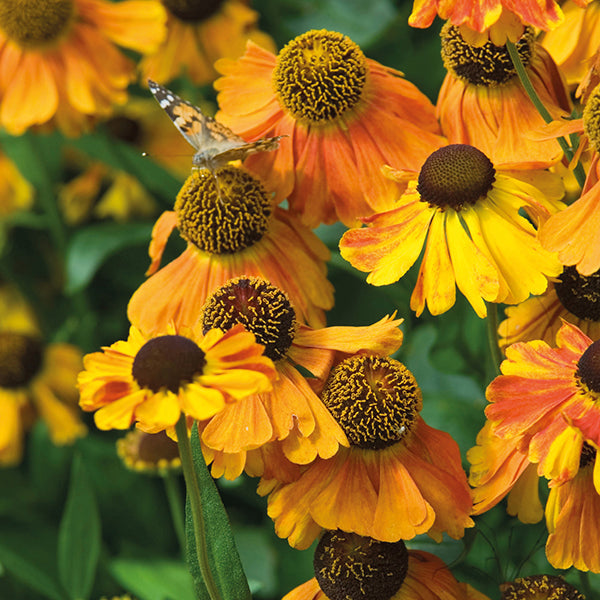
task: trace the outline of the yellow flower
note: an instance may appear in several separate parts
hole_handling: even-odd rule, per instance
[[[141,52],[155,51],[164,36],[165,12],[158,0],[129,0],[115,3],[104,0],[0,0],[0,123],[10,134],[19,135],[32,126],[48,124],[59,127],[69,134],[78,134],[93,117],[108,114],[114,104],[123,104],[127,97],[126,87],[135,78],[134,63],[118,50],[115,44]]]
[[[439,149],[426,160],[418,175],[388,169],[389,176],[400,181],[409,180],[409,187],[391,210],[363,219],[367,227],[348,230],[340,241],[341,255],[357,269],[370,273],[366,280],[374,285],[390,284],[401,278],[416,261],[425,246],[417,283],[411,298],[411,307],[419,316],[427,304],[432,315],[442,314],[454,305],[457,286],[481,318],[486,315],[485,302],[519,303],[532,294],[540,294],[546,289],[549,277],[556,277],[563,270],[556,257],[539,244],[535,227],[519,211],[524,208],[537,223],[564,205],[553,198],[562,197],[562,185],[552,183],[542,191],[527,181],[537,176],[504,171],[494,166],[485,154],[473,146],[454,144]],[[540,178],[552,177],[552,173],[539,173]]]
[[[156,51],[142,60],[140,66],[143,80],[151,79],[163,84],[185,73],[195,84],[202,85],[213,81],[217,75],[213,65],[220,58],[235,59],[242,55],[249,40],[271,51],[275,51],[275,44],[269,35],[260,31],[257,26],[258,14],[248,6],[249,2],[245,0],[162,0],[168,16],[167,23],[167,37]]]
[[[84,359],[85,370],[79,374],[80,406],[87,411],[96,411],[94,418],[99,429],[128,429],[135,421],[143,431],[153,433],[174,428],[182,413],[194,419],[207,419],[222,410],[227,403],[235,402],[253,393],[269,389],[275,373],[271,360],[262,355],[263,347],[255,343],[255,338],[240,325],[225,333],[217,329],[210,330],[205,335],[197,328],[181,333],[171,327],[166,334],[148,338],[132,325],[128,340],[118,342],[100,352],[87,355]]]

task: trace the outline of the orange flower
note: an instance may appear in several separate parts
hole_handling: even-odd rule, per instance
[[[339,220],[348,225],[355,224],[357,218],[391,205],[394,185],[380,174],[382,164],[392,163],[404,168],[417,168],[428,154],[442,143],[433,107],[427,98],[397,72],[365,57],[358,46],[341,34],[323,30],[308,32],[292,40],[277,56],[250,43],[244,56],[237,61],[219,61],[215,67],[225,76],[215,82],[220,108],[219,119],[247,140],[280,135],[290,136],[277,153],[261,153],[248,158],[246,166],[261,176],[269,188],[277,190],[277,201],[287,198],[293,211],[300,213],[304,223],[311,227]]]
[[[84,358],[84,370],[79,374],[80,406],[87,411],[95,411],[94,420],[99,429],[128,429],[135,421],[143,431],[150,433],[173,429],[182,413],[194,419],[206,419],[222,410],[226,404],[238,401],[249,395],[271,387],[271,381],[276,375],[271,361],[262,355],[263,347],[255,343],[255,338],[240,325],[225,333],[217,329],[212,329],[204,334],[198,329],[180,330],[170,327],[162,335],[147,337],[132,326],[127,340],[118,342],[100,352],[89,354]]]
[[[543,508],[540,501],[538,487],[539,478],[534,464],[529,461],[526,450],[522,451],[518,443],[512,439],[506,440],[493,434],[490,421],[487,421],[477,437],[477,445],[467,452],[467,459],[471,465],[469,482],[474,488],[472,492],[473,500],[473,514],[481,514],[492,508],[508,494],[507,512],[525,523],[538,523],[543,516]]]
[[[411,373],[400,363],[391,359],[366,355],[358,355],[344,360],[334,368],[321,395],[323,401],[345,432],[350,442],[350,448],[342,448],[330,459],[317,459],[306,467],[296,482],[277,485],[268,498],[268,514],[275,522],[276,535],[287,539],[291,546],[303,549],[310,545],[322,529],[339,529],[388,542],[414,538],[416,534],[427,533],[439,542],[444,531],[457,540],[464,535],[464,528],[474,526],[469,516],[472,506],[465,474],[462,468],[458,446],[448,434],[427,426],[419,415],[421,407],[421,392]],[[272,489],[272,482],[262,482],[259,486],[259,494]]]
[[[505,308],[507,318],[499,325],[498,332],[500,336],[499,345],[504,347],[517,342],[525,342],[538,339],[550,344],[554,342],[556,335],[564,320],[575,325],[592,340],[600,339],[600,271],[586,277],[578,273],[575,267],[566,267],[555,282],[550,282],[547,290],[544,294],[530,298],[516,306]]]
[[[553,252],[557,252],[559,260],[565,265],[575,265],[579,273],[586,276],[591,275],[600,269],[600,246],[597,242],[600,235],[600,160],[597,151],[593,158],[582,193],[581,197],[565,209],[552,216],[542,225],[539,235],[540,241],[544,247]]]
[[[576,87],[585,77],[590,61],[600,46],[600,3],[591,1],[583,11],[582,3],[577,3],[572,0],[568,0],[561,5],[564,16],[564,22],[556,29],[544,33],[541,39],[541,43],[549,52],[558,65],[569,86]]]
[[[215,327],[225,330],[240,322],[265,346],[265,355],[273,359],[278,375],[272,390],[250,396],[241,403],[230,406],[207,422],[199,424],[205,458],[212,463],[212,476],[233,479],[246,469],[249,474],[270,479],[294,480],[299,471],[287,463],[306,464],[318,457],[329,458],[337,452],[340,445],[348,446],[347,438],[313,389],[315,382],[326,378],[334,360],[359,352],[387,354],[397,351],[402,341],[402,333],[398,328],[402,320],[387,317],[368,327],[331,327],[316,329],[298,323],[293,306],[282,291],[262,279],[242,277],[232,280],[214,293],[205,304],[201,321],[204,330]],[[307,379],[297,370],[298,366],[315,376]],[[264,447],[275,444],[278,448]]]
[[[474,47],[464,41],[457,28],[447,23],[442,30],[442,58],[448,71],[439,93],[436,111],[444,134],[450,143],[471,144],[486,154],[494,164],[501,164],[506,169],[544,169],[562,158],[562,150],[554,138],[543,140],[528,138],[527,132],[537,130],[544,126],[544,120],[528,96],[517,75],[506,46],[498,46],[489,41],[480,47]],[[571,103],[560,73],[547,51],[534,41],[534,30],[528,27],[516,46],[529,78],[542,103],[555,119],[571,113]]]
[[[487,596],[480,593],[467,584],[459,583],[441,560],[428,552],[407,549],[402,541],[393,544],[339,531],[330,531],[325,533],[316,549],[314,563],[316,576],[288,593],[282,600],[327,600],[331,598],[375,598],[382,600],[490,600]],[[356,591],[360,589],[360,597]]]
[[[488,38],[497,46],[504,44],[508,38],[513,43],[522,35],[525,25],[530,25],[543,30],[551,30],[561,23],[565,18],[556,0],[544,0],[540,2],[533,0],[491,0],[487,2],[476,0],[465,0],[458,2],[443,0],[414,0],[412,13],[409,18],[409,24],[414,27],[426,28],[431,25],[436,15],[445,20],[449,20],[455,26],[460,26],[462,35],[474,45],[482,45]],[[584,5],[590,0],[581,0],[580,4]]]
[[[546,519],[549,535],[546,545],[546,555],[553,568],[566,569],[572,566],[581,571],[600,572],[600,467],[596,449],[586,444],[581,455],[579,470],[573,478],[559,486],[551,488],[546,507]]]
[[[512,439],[528,452],[530,462],[539,463],[538,473],[558,483],[572,478],[578,469],[576,450],[582,444],[573,438],[571,423],[580,430],[585,438],[595,444],[600,444],[600,412],[596,406],[597,388],[597,375],[593,365],[600,346],[600,342],[593,342],[575,326],[565,322],[556,335],[556,349],[539,340],[511,345],[506,350],[507,359],[501,365],[502,375],[498,376],[487,388],[487,398],[492,404],[486,408],[486,415],[491,422],[494,434],[506,439]]]
[[[210,294],[230,279],[242,275],[262,277],[288,293],[302,320],[315,327],[325,325],[324,311],[333,305],[333,288],[327,279],[325,261],[330,257],[327,248],[316,236],[285,210],[273,208],[270,199],[259,181],[242,169],[227,167],[218,170],[220,198],[217,193],[213,177],[207,170],[194,171],[179,193],[174,212],[166,212],[156,222],[149,251],[152,261],[148,275],[157,270],[168,238],[176,224],[188,247],[179,257],[144,282],[132,296],[128,309],[130,321],[144,331],[150,333],[164,327],[172,320],[178,325],[193,325],[198,318],[200,309]]]
[[[69,134],[78,134],[91,117],[107,115],[114,104],[123,104],[127,98],[126,87],[135,78],[134,64],[117,49],[114,44],[141,52],[155,51],[164,36],[165,13],[158,0],[131,0],[115,3],[104,0],[13,0],[0,3],[0,123],[10,134],[19,135],[32,126],[50,123],[59,127]]]
[[[271,37],[257,28],[258,14],[248,6],[248,0],[219,0],[201,3],[197,0],[161,0],[167,11],[167,37],[155,52],[141,61],[140,68],[143,80],[151,79],[163,84],[185,73],[197,86],[212,82],[218,76],[212,64],[220,58],[237,58],[243,54],[247,40],[251,40],[255,43],[271,51],[276,49]]]

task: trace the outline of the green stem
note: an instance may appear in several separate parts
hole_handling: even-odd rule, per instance
[[[179,485],[178,478],[170,469],[162,477],[163,479],[173,524],[182,553],[184,554],[186,545],[185,530],[184,503]]]
[[[188,435],[185,415],[182,414],[175,428],[177,435],[180,455],[187,493],[189,497],[191,511],[194,527],[194,534],[196,550],[200,571],[211,600],[221,600],[220,593],[210,568],[206,538],[205,524],[202,509],[202,501],[194,467],[190,440]]]
[[[487,316],[486,320],[487,326],[487,331],[489,347],[492,360],[496,375],[500,375],[500,370],[499,366],[502,361],[502,354],[498,342],[498,321],[497,304],[490,302],[486,302],[487,310]]]
[[[515,44],[507,39],[506,46],[518,76],[528,96],[546,123],[550,123],[553,119],[549,112],[540,99],[528,75],[519,55]],[[573,150],[567,141],[564,137],[559,137],[557,140],[569,162],[573,159]],[[579,185],[583,188],[586,177],[583,167],[579,161],[573,171]]]

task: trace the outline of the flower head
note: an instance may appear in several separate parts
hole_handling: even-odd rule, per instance
[[[215,82],[220,107],[219,118],[239,135],[250,140],[279,135],[289,136],[290,140],[279,152],[252,156],[246,162],[247,167],[260,175],[270,189],[277,189],[277,200],[288,199],[291,209],[300,214],[304,223],[311,227],[339,220],[348,225],[355,224],[357,218],[390,205],[393,185],[380,175],[381,165],[392,162],[405,168],[416,168],[428,154],[442,143],[432,105],[427,98],[397,72],[365,57],[360,48],[344,35],[324,30],[312,30],[292,40],[276,56],[250,43],[245,55],[237,61],[220,61],[216,66],[225,76]]]
[[[330,256],[326,246],[294,217],[284,210],[274,207],[260,181],[244,170],[233,167],[224,167],[217,171],[220,189],[219,196],[212,176],[207,169],[192,172],[179,193],[174,212],[164,212],[155,225],[149,251],[153,261],[148,273],[157,271],[169,234],[177,226],[188,247],[179,257],[143,283],[133,295],[127,308],[130,321],[145,332],[155,332],[173,319],[176,325],[192,326],[198,319],[201,307],[212,292],[233,277],[245,275],[262,277],[288,293],[301,320],[315,326],[322,326],[325,322],[324,311],[333,305],[333,288],[327,279],[325,262]]]
[[[536,130],[544,126],[544,121],[520,82],[506,46],[498,46],[489,41],[481,46],[470,45],[462,37],[458,28],[447,23],[442,29],[442,56],[447,73],[439,93],[436,110],[444,134],[450,143],[471,144],[486,154],[494,164],[502,165],[506,169],[543,169],[558,161],[562,156],[562,151],[556,139],[539,140],[527,138],[527,132]],[[571,112],[570,100],[559,71],[547,52],[535,41],[533,28],[528,27],[515,46],[533,86],[545,107],[556,119]]]
[[[409,187],[391,210],[363,219],[367,227],[348,230],[340,241],[340,254],[356,268],[370,273],[366,280],[374,285],[385,285],[399,280],[416,261],[425,246],[417,283],[411,298],[411,307],[419,316],[427,304],[432,315],[442,314],[454,305],[457,286],[469,301],[479,316],[486,316],[485,302],[519,303],[532,294],[542,293],[548,285],[548,278],[560,274],[561,266],[555,256],[540,246],[534,225],[519,212],[524,208],[536,221],[545,218],[563,204],[551,200],[540,189],[497,168],[483,152],[470,145],[454,144],[439,149],[429,156],[417,176],[388,169],[389,176],[399,180],[410,178]]]
[[[434,598],[443,598],[447,600],[490,600],[469,586],[458,582],[440,559],[424,551],[408,550],[402,540],[392,543],[337,530],[324,532],[316,549],[314,561],[315,577],[288,593],[283,600],[364,600],[370,598],[381,600],[428,600]]]
[[[163,431],[156,433],[147,433],[139,429],[135,428],[117,441],[116,445],[118,455],[126,466],[132,470],[149,474],[156,474],[163,475],[171,471],[178,471],[182,467],[177,443]]]
[[[296,548],[307,548],[323,529],[339,529],[387,542],[413,538],[416,534],[427,533],[439,542],[444,531],[457,540],[464,535],[464,528],[474,525],[469,516],[472,506],[465,474],[462,469],[458,447],[449,435],[427,426],[419,414],[422,400],[420,389],[413,376],[404,365],[390,358],[365,354],[346,358],[333,369],[321,394],[324,403],[334,416],[350,441],[350,448],[341,448],[331,459],[317,459],[307,466],[297,481],[277,486],[269,495],[268,513],[275,522],[275,532]]]
[[[553,29],[563,21],[564,17],[560,7],[555,0],[545,0],[541,2],[529,0],[494,0],[485,3],[474,0],[468,0],[458,3],[445,0],[414,0],[412,13],[409,18],[409,25],[416,27],[425,28],[431,25],[436,15],[450,21],[452,25],[460,27],[462,35],[474,45],[482,45],[488,38],[496,45],[503,45],[507,39],[515,43],[521,35],[527,24],[546,31]]]
[[[127,429],[135,422],[143,431],[154,433],[174,427],[182,413],[194,419],[206,419],[222,410],[227,403],[235,402],[253,393],[270,388],[275,372],[271,361],[262,355],[263,347],[255,343],[254,336],[239,325],[226,333],[214,328],[204,335],[198,328],[183,332],[171,327],[165,335],[146,337],[132,325],[128,340],[118,342],[100,352],[87,355],[84,359],[85,370],[79,375],[80,405],[85,411],[96,411],[94,418],[99,429]]]
[[[140,64],[143,80],[152,79],[162,84],[184,73],[197,85],[209,83],[218,77],[213,65],[218,59],[225,58],[235,59],[243,54],[248,39],[273,52],[276,46],[270,36],[257,28],[258,13],[250,8],[245,0],[213,0],[200,2],[196,0],[161,0],[167,12],[167,37],[155,52],[143,59]]]
[[[499,325],[500,345],[504,347],[517,342],[524,342],[538,339],[552,345],[564,319],[575,325],[592,340],[600,339],[600,271],[587,276],[581,275],[574,266],[565,267],[555,282],[550,282],[547,290],[544,294],[530,298],[517,306],[505,308],[507,318]]]
[[[272,359],[278,374],[272,390],[252,395],[237,405],[230,406],[207,422],[199,424],[205,458],[213,462],[212,475],[236,478],[244,469],[252,475],[261,476],[266,480],[294,480],[299,470],[290,463],[306,465],[318,457],[329,458],[337,452],[340,445],[348,446],[347,437],[313,388],[328,375],[332,363],[357,352],[393,353],[399,348],[403,335],[398,326],[402,320],[387,317],[372,325],[364,327],[328,327],[315,329],[299,323],[293,306],[285,293],[267,281],[257,278],[242,277],[231,280],[212,294],[203,308],[201,320],[204,331],[214,326],[226,330],[241,322],[265,347],[265,355]],[[304,376],[297,367],[312,375]]]
[[[513,580],[503,584],[500,587],[502,594],[501,600],[585,600],[584,595],[577,591],[575,587],[558,576],[552,575],[533,575]]]
[[[99,0],[1,0],[0,5],[0,65],[2,73],[0,80],[0,123],[10,134],[19,135],[32,126],[50,123],[58,126],[69,134],[79,133],[91,117],[108,115],[114,104],[123,104],[127,97],[126,88],[135,76],[134,63],[119,51],[115,44],[141,52],[154,51],[164,36],[165,11],[157,0],[132,0],[116,3]]]

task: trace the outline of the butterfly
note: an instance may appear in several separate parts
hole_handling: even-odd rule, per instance
[[[201,169],[206,168],[214,175],[217,169],[234,160],[244,160],[248,155],[259,152],[276,150],[279,146],[279,141],[283,136],[264,138],[249,143],[237,135],[233,131],[210,116],[204,115],[200,109],[154,81],[148,80],[149,88],[161,107],[167,114],[184,137],[196,150],[192,162],[194,167]]]

